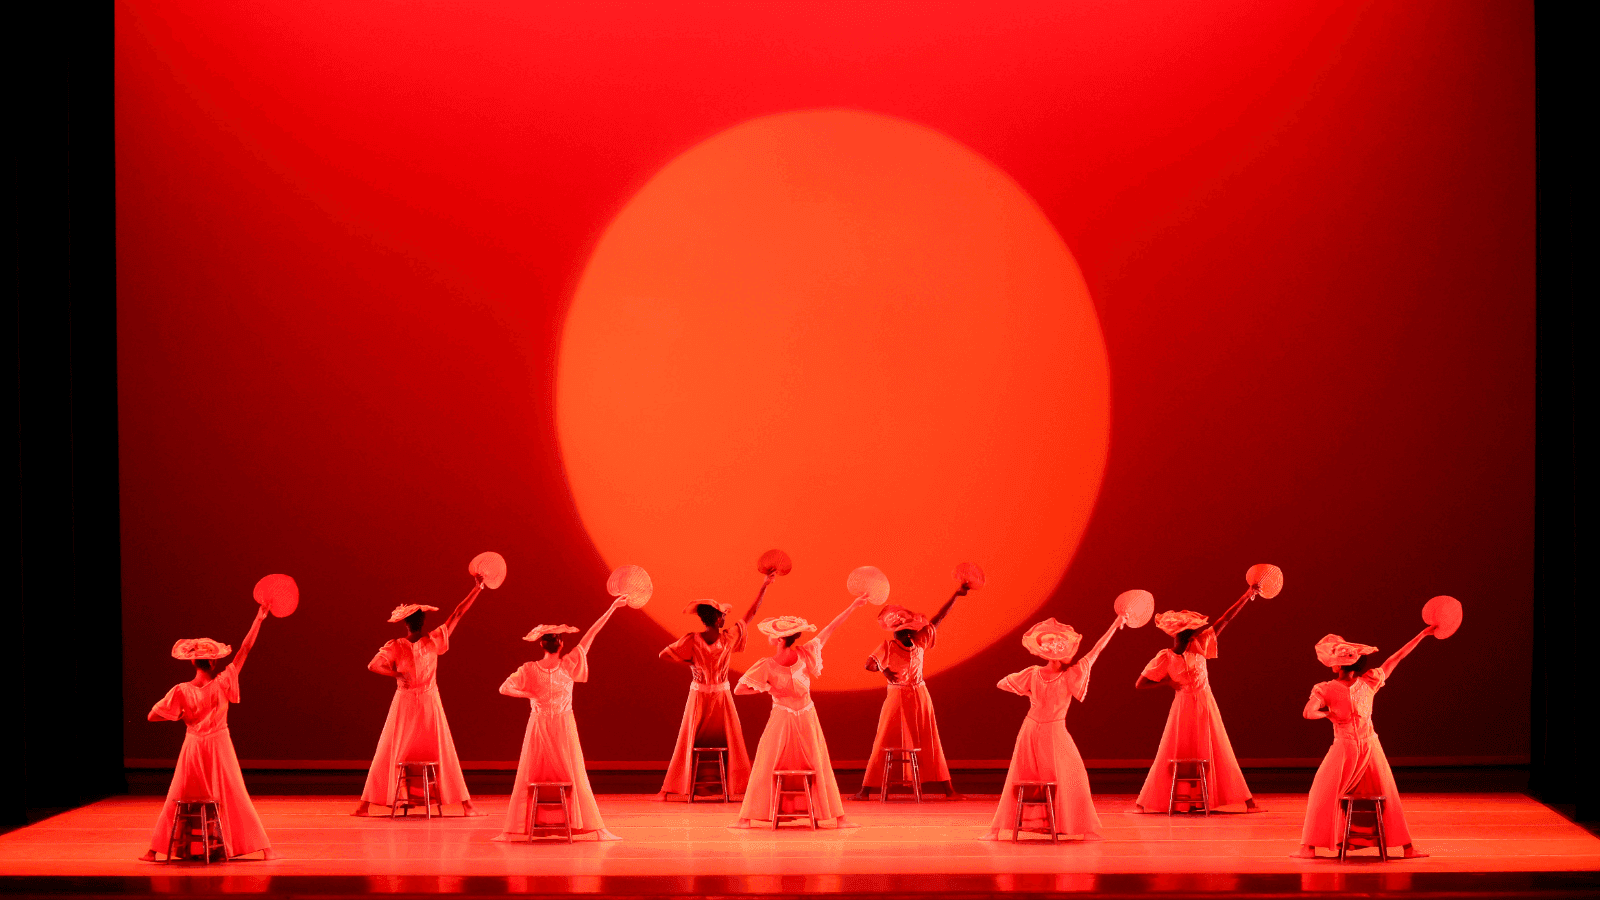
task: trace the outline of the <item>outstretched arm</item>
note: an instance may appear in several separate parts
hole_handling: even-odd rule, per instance
[[[1091,668],[1097,658],[1107,645],[1113,636],[1123,625],[1125,620],[1123,616],[1119,614],[1110,627],[1089,651],[1080,658],[1077,664],[1081,666],[1086,670]]]
[[[744,616],[742,620],[747,627],[753,621],[756,616],[764,598],[766,592],[777,576],[775,571],[767,574],[752,605]]]
[[[965,584],[952,595],[930,620],[930,623],[936,626],[948,615],[957,599],[967,593],[969,589]]]
[[[584,634],[577,645],[587,653],[598,634],[611,617],[618,609],[627,604],[626,598],[618,597],[611,605],[591,626]]]
[[[263,605],[259,610],[249,631],[241,643],[240,647],[235,656],[233,662],[236,674],[241,671],[248,655],[257,639],[261,625],[268,614],[267,608]]]
[[[1435,627],[1431,625],[1424,629],[1414,638],[1398,650],[1385,661],[1382,667],[1385,673],[1385,677],[1392,677],[1394,670],[1403,659],[1427,636],[1435,632]]]
[[[836,629],[844,623],[854,611],[867,603],[866,595],[864,594],[853,599],[850,605],[845,608],[841,613],[818,633],[815,642],[820,645],[824,644],[829,640]]]
[[[1249,600],[1257,595],[1256,588],[1250,588],[1234,604],[1227,609],[1212,628],[1216,634],[1220,635],[1225,628],[1242,610]]]
[[[459,622],[470,608],[483,589],[483,576],[477,576],[475,585],[469,593],[456,607],[445,622],[444,627],[448,633],[452,633]]]

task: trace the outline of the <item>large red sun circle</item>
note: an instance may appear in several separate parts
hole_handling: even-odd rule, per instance
[[[1030,197],[1001,170],[944,134],[902,120],[853,111],[807,111],[768,116],[726,130],[675,158],[631,199],[606,230],[585,270],[565,325],[557,381],[557,425],[570,485],[585,526],[607,562],[644,565],[658,588],[646,613],[674,634],[698,625],[680,610],[692,598],[730,601],[741,616],[759,584],[754,561],[769,546],[789,551],[795,566],[769,593],[761,615],[792,614],[823,624],[846,606],[845,577],[857,565],[878,565],[893,583],[890,601],[930,614],[950,595],[954,565],[974,561],[987,570],[988,586],[959,603],[926,660],[930,674],[965,659],[1028,620],[1055,588],[1076,550],[1099,489],[1109,441],[1109,375],[1102,335],[1086,286],[1070,251]],[[883,635],[867,608],[835,636],[818,690],[866,689],[883,685],[860,664]],[[754,639],[739,668],[770,648]]]

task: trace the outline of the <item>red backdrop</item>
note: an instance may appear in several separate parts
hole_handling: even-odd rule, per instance
[[[294,618],[269,621],[247,671],[233,736],[243,759],[357,760],[370,756],[392,687],[363,666],[394,628],[383,621],[392,604],[417,598],[447,607],[466,591],[465,561],[484,548],[506,554],[512,578],[465,621],[440,680],[463,760],[514,759],[527,708],[494,692],[529,649],[516,638],[536,620],[588,621],[603,607],[605,564],[579,522],[555,438],[554,377],[565,314],[594,245],[613,217],[656,172],[694,144],[759,115],[832,106],[884,114],[940,131],[996,164],[1036,200],[1080,264],[1104,334],[1111,376],[1111,438],[1102,489],[1076,557],[1043,611],[1095,634],[1118,590],[1147,587],[1164,607],[1221,612],[1252,562],[1282,565],[1289,584],[1280,598],[1249,609],[1225,636],[1212,680],[1241,758],[1315,757],[1328,743],[1327,725],[1298,719],[1308,686],[1323,678],[1310,645],[1329,630],[1391,650],[1417,631],[1420,603],[1437,592],[1462,597],[1468,622],[1449,643],[1425,643],[1384,694],[1376,717],[1391,757],[1511,757],[1527,752],[1532,566],[1534,215],[1532,10],[1530,3],[1122,3],[839,6],[171,3],[135,2],[117,9],[118,299],[127,756],[175,757],[178,730],[143,723],[143,713],[186,669],[165,654],[176,637],[205,635],[236,643],[253,615],[249,586],[268,571],[294,574],[305,598]],[[621,616],[602,637],[575,706],[591,760],[666,759],[681,710],[687,675],[653,657],[670,635],[644,616]],[[1150,629],[1119,636],[1097,667],[1094,690],[1068,723],[1089,759],[1137,759],[1154,753],[1168,697],[1129,686],[1165,638]],[[992,685],[1030,662],[1013,634],[931,680],[952,759],[1005,759],[1025,706]],[[837,760],[865,756],[881,695],[858,691],[818,699]],[[752,735],[766,715],[755,699],[742,707]],[[975,597],[947,625],[984,614]]]

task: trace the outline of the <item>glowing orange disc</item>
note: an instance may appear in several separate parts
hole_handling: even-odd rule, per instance
[[[1030,197],[1007,175],[966,147],[933,130],[893,118],[853,111],[809,111],[770,116],[736,126],[681,154],[640,190],[605,231],[580,282],[563,334],[557,385],[557,424],[570,484],[585,526],[607,562],[643,564],[666,599],[645,609],[672,634],[701,626],[676,612],[690,599],[707,596],[732,603],[739,617],[761,583],[748,562],[763,547],[782,546],[795,558],[794,572],[771,586],[762,614],[794,614],[823,625],[849,603],[843,576],[867,561],[892,574],[892,602],[930,614],[950,595],[953,561],[981,559],[989,585],[959,602],[926,661],[930,673],[952,666],[1028,620],[1052,592],[1074,554],[1100,487],[1108,445],[1110,384],[1103,338],[1086,286],[1070,251]],[[815,690],[882,688],[882,679],[859,665],[884,633],[861,611],[828,646],[829,668]],[[770,649],[754,639],[739,668]]]

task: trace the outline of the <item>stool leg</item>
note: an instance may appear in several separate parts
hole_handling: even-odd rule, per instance
[[[880,801],[887,805],[890,787],[893,781],[891,773],[894,762],[894,754],[892,750],[884,749],[883,770],[880,794]]]
[[[1209,798],[1209,766],[1207,761],[1201,761],[1200,765],[1201,787],[1202,800],[1205,815],[1209,816],[1211,809]]]
[[[723,750],[717,754],[717,761],[722,790],[722,802],[727,803],[731,802],[731,787],[728,779],[727,750]]]
[[[773,779],[773,787],[770,808],[770,816],[773,830],[777,830],[778,826],[778,816],[781,805],[781,793],[783,786],[783,776],[774,774]]]
[[[1053,785],[1046,785],[1045,790],[1045,795],[1047,806],[1047,816],[1051,833],[1052,843],[1059,843],[1059,833],[1055,813],[1055,795]]]
[[[570,806],[569,801],[569,788],[563,785],[558,788],[559,796],[561,803],[567,843],[573,843],[573,837]]]
[[[812,777],[808,774],[802,776],[807,806],[808,817],[812,830],[818,829],[818,820],[814,804],[814,796],[812,788]]]
[[[1380,853],[1380,860],[1384,862],[1388,861],[1386,834],[1384,826],[1384,799],[1373,799],[1375,822],[1375,831]]]
[[[1343,837],[1339,849],[1338,857],[1341,862],[1345,861],[1348,849],[1351,829],[1351,819],[1353,812],[1353,802],[1346,799],[1341,799],[1341,807],[1344,817]]]
[[[1170,817],[1174,812],[1176,801],[1176,789],[1178,781],[1178,762],[1175,760],[1170,763],[1171,780],[1169,788],[1169,806],[1167,813]]]
[[[430,781],[428,768],[424,766],[423,777],[424,786],[425,818],[431,822],[432,810],[432,798]]]
[[[922,799],[920,771],[920,766],[917,754],[913,753],[910,758],[911,775],[913,786],[913,793],[916,802],[920,803]]]
[[[690,754],[691,767],[690,778],[690,788],[687,798],[687,803],[694,803],[697,790],[702,762],[701,756],[697,750],[691,747]]]
[[[533,840],[536,811],[539,796],[538,787],[530,785],[525,790],[527,794],[526,823],[526,832],[529,843]]]
[[[1015,790],[1016,802],[1016,811],[1015,822],[1013,832],[1013,842],[1019,842],[1024,817],[1023,813],[1025,794],[1025,788],[1019,785]]]
[[[167,849],[167,862],[173,861],[174,855],[174,848],[176,847],[180,828],[182,821],[182,817],[180,813],[181,807],[175,803],[172,826],[169,830],[169,841]]]
[[[201,806],[201,832],[204,863],[208,867],[211,861],[210,826],[209,808],[205,806]]]

